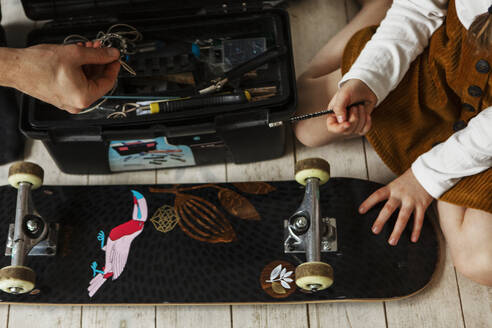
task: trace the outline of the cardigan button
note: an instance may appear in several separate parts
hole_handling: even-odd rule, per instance
[[[470,112],[475,112],[475,108],[471,105],[467,103],[463,103],[462,108],[462,109],[467,111]]]
[[[461,120],[458,121],[453,124],[453,130],[456,131],[462,130],[462,129],[466,127],[466,125],[465,121]]]
[[[472,85],[468,88],[468,92],[470,96],[475,97],[481,97],[483,93],[482,89],[478,86],[474,85]]]
[[[477,61],[476,66],[475,66],[477,71],[480,73],[487,73],[490,71],[490,67],[489,63],[485,60],[483,59],[481,59]]]

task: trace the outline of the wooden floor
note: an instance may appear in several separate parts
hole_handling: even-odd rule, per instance
[[[486,288],[469,281],[454,270],[448,253],[443,272],[431,286],[419,295],[406,300],[389,302],[332,304],[323,305],[245,306],[114,307],[69,306],[51,307],[0,305],[0,328],[25,327],[59,327],[68,328],[117,327],[121,328],[146,327],[256,327],[260,328],[345,327],[469,327],[492,327],[492,288]],[[203,182],[269,180],[286,180],[292,178],[295,160],[318,155],[331,163],[333,175],[362,178],[382,182],[389,182],[393,176],[368,144],[362,138],[314,149],[308,149],[300,145],[290,136],[286,153],[282,158],[254,164],[238,165],[227,163],[213,166],[108,175],[77,176],[64,174],[59,171],[40,142],[29,142],[25,154],[25,159],[37,162],[45,168],[45,184],[109,184]],[[290,2],[290,10],[296,69],[298,73],[303,71],[315,52],[340,28],[357,9],[352,0],[298,0]],[[2,25],[7,29],[9,46],[23,46],[25,33],[37,25],[25,17],[18,0],[1,0],[3,18]],[[0,166],[0,180],[6,183],[8,166]]]

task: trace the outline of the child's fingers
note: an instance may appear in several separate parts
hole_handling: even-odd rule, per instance
[[[372,229],[373,233],[378,234],[382,229],[382,228],[387,221],[391,216],[396,209],[400,206],[400,202],[398,199],[390,197],[381,210],[373,225]]]
[[[365,125],[360,133],[360,135],[365,135],[370,129],[372,125],[372,121],[370,113],[366,109],[366,121]]]
[[[364,214],[373,207],[373,206],[382,201],[389,198],[390,193],[389,192],[389,188],[386,186],[377,190],[373,193],[360,205],[359,209],[359,213]]]
[[[347,122],[349,123],[349,127],[342,133],[346,135],[351,135],[355,133],[355,129],[357,128],[357,124],[359,119],[359,111],[357,107],[352,107],[349,112],[348,114],[349,116]]]
[[[333,110],[336,116],[338,123],[341,123],[346,121],[347,117],[347,112],[346,108],[349,104],[349,96],[347,92],[342,87],[335,95],[332,102],[330,102],[332,106],[331,107]]]
[[[89,48],[92,48],[93,46],[93,42],[91,41],[87,41],[86,43],[85,41],[85,46]]]
[[[103,43],[99,40],[98,40],[94,42],[93,45],[94,48],[100,48],[102,44]]]
[[[402,206],[399,212],[398,217],[391,235],[388,241],[389,245],[395,246],[398,242],[401,236],[401,235],[407,224],[411,214],[413,210],[413,207],[407,206],[403,205],[405,206]]]
[[[414,220],[413,229],[411,237],[411,241],[415,243],[416,242],[418,241],[421,231],[423,225],[425,210],[419,207],[418,206],[415,210],[414,215]]]
[[[360,134],[365,125],[367,114],[366,116],[366,111],[363,105],[359,105],[358,107],[357,105],[358,111],[358,119],[355,130],[354,128],[354,133]]]
[[[328,131],[333,132],[331,133],[341,134],[345,132],[350,126],[350,123],[346,122],[341,123],[339,124],[336,119],[335,115],[329,115],[328,117],[327,115],[326,123]]]

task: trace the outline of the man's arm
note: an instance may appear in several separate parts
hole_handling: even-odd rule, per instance
[[[439,197],[457,183],[461,178],[479,173],[492,167],[492,107],[489,107],[471,120],[466,128],[455,133],[444,142],[436,146],[429,151],[421,155],[412,165],[412,171],[418,181],[424,188],[427,192],[435,198]]]
[[[25,93],[72,113],[77,113],[90,105],[112,89],[116,81],[120,66],[118,60],[120,55],[118,50],[113,48],[96,48],[73,45],[49,45],[45,44],[22,49],[0,48],[0,85],[15,88]]]

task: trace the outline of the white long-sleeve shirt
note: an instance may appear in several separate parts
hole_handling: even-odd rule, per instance
[[[339,84],[340,86],[349,79],[358,79],[364,82],[377,96],[377,106],[381,103],[391,91],[397,87],[408,70],[410,65],[427,46],[432,35],[442,24],[447,12],[448,0],[394,0],[393,4],[374,35],[361,52],[349,71],[343,77]],[[454,134],[445,142],[433,148],[418,158],[412,165],[412,170],[417,179],[422,185],[435,199],[449,189],[463,177],[478,173],[492,167],[492,109],[488,108],[471,120],[468,127]],[[492,4],[492,0],[455,0],[456,8],[459,20],[467,30],[477,15],[485,13]]]
[[[445,192],[453,186],[463,177],[473,175],[486,170],[492,166],[492,107],[489,107],[470,120],[467,127],[455,133],[444,142],[439,144],[417,158],[412,165],[412,171],[419,182],[429,194],[435,198],[438,198]]]

